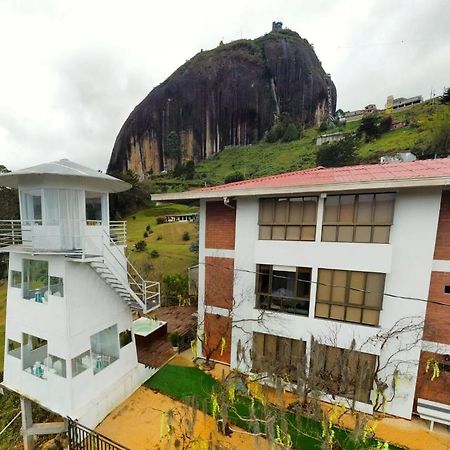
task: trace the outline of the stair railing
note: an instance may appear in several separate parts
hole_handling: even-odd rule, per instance
[[[129,288],[143,308],[143,312],[145,313],[149,312],[159,306],[160,302],[160,283],[158,282],[145,280],[128,258],[125,255],[125,262],[126,266],[123,265],[123,261],[119,260],[110,247],[116,248],[120,253],[122,250],[112,237],[103,229],[109,245],[103,245],[109,253],[124,270],[127,275]]]

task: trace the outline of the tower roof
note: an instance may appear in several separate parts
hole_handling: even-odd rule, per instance
[[[42,176],[42,180],[50,178],[57,178],[61,180],[62,177],[77,177],[81,185],[85,181],[93,181],[102,189],[109,192],[121,192],[132,188],[129,183],[81,165],[67,159],[60,160],[41,164],[12,172],[0,174],[0,185],[15,188],[19,186],[21,179],[34,178],[37,182]]]

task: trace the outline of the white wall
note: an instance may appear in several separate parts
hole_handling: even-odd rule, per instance
[[[369,353],[380,354],[380,341],[367,342],[377,333],[390,329],[400,319],[420,323],[424,318],[426,303],[384,297],[379,327],[373,327],[314,318],[316,285],[312,284],[309,317],[267,311],[261,324],[256,323],[260,312],[255,308],[255,272],[257,263],[312,268],[312,282],[317,281],[317,268],[328,268],[386,273],[385,292],[398,295],[427,298],[432,265],[434,246],[439,212],[441,192],[439,188],[424,188],[416,190],[402,190],[397,195],[393,225],[391,229],[390,244],[375,244],[275,241],[258,241],[258,200],[254,198],[239,198],[237,203],[234,297],[237,306],[234,311],[233,320],[251,319],[255,320],[245,324],[244,331],[233,327],[232,346],[232,366],[245,370],[249,369],[248,364],[236,360],[238,340],[250,347],[253,330],[306,341],[308,346],[312,337],[348,349],[353,338],[362,350]],[[416,373],[420,350],[420,343],[408,351],[399,353],[399,359],[410,362],[400,364],[398,369],[407,374],[395,399],[388,407],[388,413],[410,418],[414,394]],[[417,332],[413,337],[403,334],[400,340],[386,346],[380,356],[380,361],[383,365],[391,354],[417,337]],[[388,380],[394,368],[390,363],[384,374]],[[204,257],[205,251],[200,241],[200,258]],[[199,286],[203,286],[204,275],[201,275]],[[365,405],[360,405],[363,410],[371,410]],[[200,217],[205,217],[203,207]],[[323,199],[318,207],[321,212]]]

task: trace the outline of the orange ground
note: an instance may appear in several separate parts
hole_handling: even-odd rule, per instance
[[[189,416],[185,405],[168,397],[145,388],[141,388],[110,414],[97,428],[99,432],[124,445],[134,450],[167,449],[175,449],[173,439],[167,435],[167,422],[162,414],[171,409],[179,412],[184,416]],[[409,448],[411,450],[450,450],[450,432],[443,426],[436,424],[433,432],[429,431],[426,423],[419,419],[408,420],[392,418],[384,418],[377,424],[376,435],[378,439]],[[256,442],[254,437],[237,428],[231,437],[225,437],[217,433],[217,428],[213,418],[198,411],[193,434],[197,442],[192,449],[203,449],[201,442],[211,442],[211,435],[218,436],[221,443],[231,449],[260,450],[268,449],[267,441],[260,439]],[[193,365],[188,351],[172,359],[171,364],[187,366]],[[229,368],[218,364],[210,373],[218,379],[229,374]],[[282,401],[286,405],[294,401],[294,394],[286,393]],[[352,428],[352,418],[345,416],[341,424],[347,428]],[[175,422],[176,435],[180,435],[180,431],[188,431],[187,427]],[[275,402],[275,395],[270,397]],[[323,407],[331,407],[325,403]]]

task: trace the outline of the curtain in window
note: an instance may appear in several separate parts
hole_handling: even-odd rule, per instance
[[[22,192],[21,195],[22,216],[22,220],[27,224],[31,224],[34,219],[34,214],[33,197],[31,194]]]
[[[44,218],[44,225],[59,225],[59,199],[58,190],[54,189],[44,189],[44,206],[45,204],[44,213],[45,213]]]
[[[81,249],[81,235],[80,198],[81,192],[74,190],[59,190],[59,201],[61,232],[61,243],[62,249],[66,250]]]

